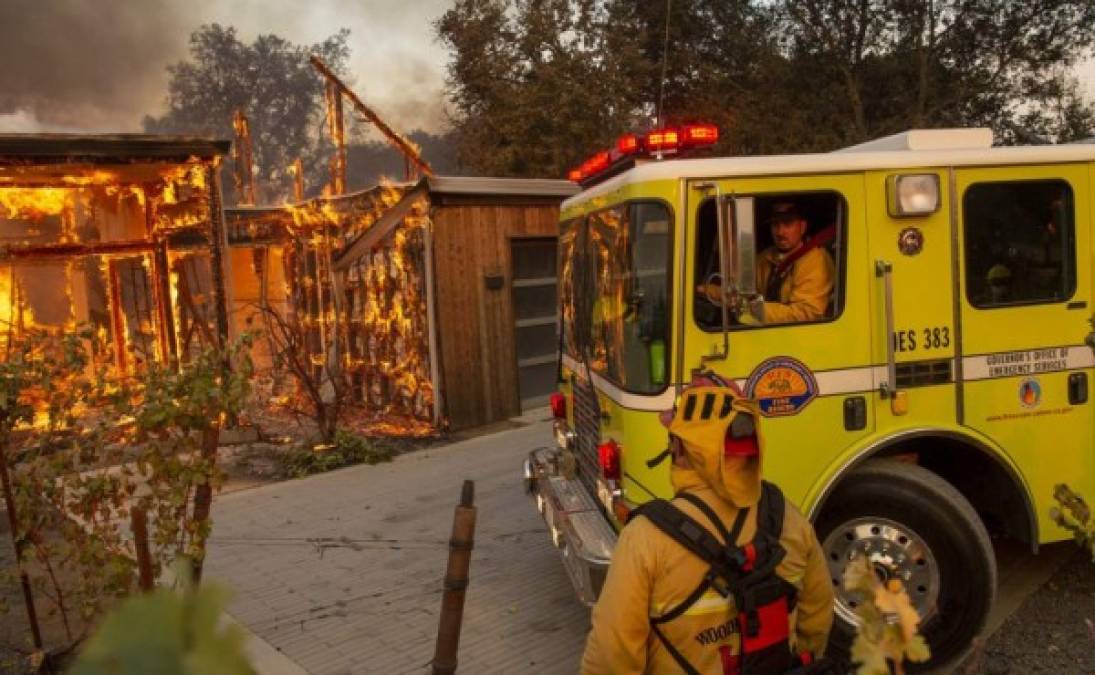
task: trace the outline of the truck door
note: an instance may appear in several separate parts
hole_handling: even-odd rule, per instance
[[[957,169],[956,180],[961,236],[960,334],[961,354],[961,423],[994,440],[1020,469],[1036,504],[1051,500],[1054,484],[1063,482],[1086,495],[1095,494],[1095,411],[1091,399],[1094,353],[1084,340],[1091,331],[1092,306],[1091,175],[1086,165],[1061,165]],[[1039,532],[1054,531],[1046,509],[1038,509]]]
[[[914,172],[872,172],[865,177],[869,226],[872,361],[880,366],[875,370],[877,428],[881,436],[889,436],[914,427],[938,428],[954,424],[957,406],[953,372],[955,348],[952,237],[949,206],[945,190],[947,172],[918,170]]]
[[[766,478],[777,482],[791,500],[805,507],[820,476],[838,462],[842,451],[870,432],[874,424],[869,292],[873,273],[867,264],[866,231],[862,174],[690,181],[687,185],[688,238],[683,276],[684,308],[679,329],[684,338],[678,369],[687,381],[688,372],[703,365],[735,381],[760,404],[764,420]],[[747,263],[764,267],[759,261],[776,251],[770,224],[793,210],[807,223],[805,245],[813,249],[801,260],[830,278],[830,290],[820,294],[816,277],[807,300],[792,312],[771,310],[777,322],[749,323],[749,316],[731,317],[727,355],[717,358],[723,349],[721,306],[709,300],[703,289],[711,282],[717,286],[720,264],[717,203],[725,204],[724,223],[739,216],[755,225],[754,256],[749,252]]]

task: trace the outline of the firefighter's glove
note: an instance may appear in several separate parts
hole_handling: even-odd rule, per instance
[[[765,302],[763,296],[757,295],[750,299],[748,303],[749,312],[757,322],[763,324],[765,321]]]

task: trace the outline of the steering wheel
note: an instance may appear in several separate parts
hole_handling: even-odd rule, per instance
[[[719,303],[712,301],[704,290],[711,284],[716,284],[721,287],[721,275],[716,272],[708,276],[694,294],[694,313],[697,319],[705,325],[713,327],[720,327],[722,321],[721,317],[722,307]],[[731,324],[735,321],[731,312]]]

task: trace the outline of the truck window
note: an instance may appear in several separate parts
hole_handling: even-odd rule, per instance
[[[580,251],[579,237],[582,228],[580,219],[569,219],[560,223],[557,262],[557,273],[559,293],[560,347],[562,354],[579,360],[580,356],[577,348],[578,340],[575,331],[577,327],[575,319],[577,309],[575,292],[577,270],[579,263],[577,256]]]
[[[672,226],[670,210],[663,204],[655,202],[633,202],[596,212],[583,221],[564,223],[560,237],[560,302],[565,353],[588,363],[592,370],[630,392],[644,394],[660,393],[668,383],[669,304],[668,300]]]
[[[972,306],[983,309],[1018,305],[1061,302],[1071,297],[1076,289],[1074,207],[1072,191],[1066,182],[1059,180],[1041,180],[982,183],[969,186],[963,199],[966,286],[968,300]]]
[[[764,325],[829,321],[840,315],[843,302],[843,281],[842,260],[846,223],[844,198],[833,192],[758,194],[755,198],[757,292],[765,296],[767,320]],[[697,218],[694,319],[701,328],[710,331],[721,330],[721,307],[711,299],[718,287],[720,270],[715,201],[709,200],[700,206]],[[757,327],[756,323],[741,322],[731,316],[732,329]]]

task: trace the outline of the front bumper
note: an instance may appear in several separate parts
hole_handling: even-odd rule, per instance
[[[560,474],[560,450],[553,448],[541,448],[530,453],[524,465],[525,487],[533,498],[548,527],[554,544],[560,551],[566,569],[580,601],[589,606],[595,603],[602,587],[616,542],[617,535],[602,512],[594,496],[577,479],[568,479]]]

